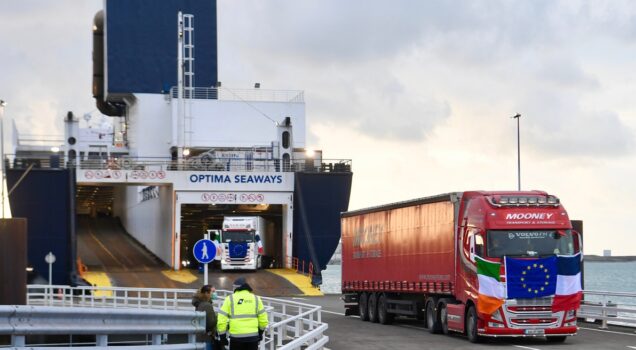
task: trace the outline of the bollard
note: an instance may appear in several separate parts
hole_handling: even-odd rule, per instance
[[[603,305],[603,307],[601,315],[602,317],[602,321],[600,329],[608,329],[607,322],[607,305],[604,300]]]

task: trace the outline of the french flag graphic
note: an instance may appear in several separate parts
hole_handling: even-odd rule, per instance
[[[552,309],[553,312],[572,310],[575,310],[579,308],[582,297],[581,278],[581,253],[574,255],[557,255],[557,269],[556,292],[553,300]]]

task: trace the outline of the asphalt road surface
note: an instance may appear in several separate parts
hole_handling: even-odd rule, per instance
[[[330,325],[326,334],[331,338],[326,346],[330,349],[355,350],[392,349],[496,349],[504,350],[524,349],[528,350],[573,349],[619,349],[623,350],[636,349],[636,328],[614,327],[610,326],[610,330],[600,330],[598,324],[579,323],[579,332],[577,336],[569,337],[563,344],[550,344],[543,338],[490,338],[479,344],[470,343],[464,336],[457,334],[451,336],[431,334],[424,328],[423,322],[405,318],[397,318],[393,325],[383,325],[366,322],[362,322],[358,317],[344,316],[343,304],[339,295],[330,295],[323,297],[313,297],[291,298],[295,301],[323,306],[322,320]]]

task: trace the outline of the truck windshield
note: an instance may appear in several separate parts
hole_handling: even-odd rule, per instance
[[[574,241],[571,230],[490,230],[487,234],[487,253],[489,257],[501,257],[505,256],[518,257],[533,257],[546,256],[558,254],[563,255],[570,255],[575,254]]]
[[[250,243],[254,241],[254,233],[251,231],[223,231],[222,238],[222,243],[227,243],[231,241],[234,242],[245,242]]]

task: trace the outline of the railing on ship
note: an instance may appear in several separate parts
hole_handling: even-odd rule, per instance
[[[279,102],[304,103],[304,92],[301,90],[275,90],[255,88],[256,89],[239,89],[196,87],[191,93],[191,97],[189,91],[184,91],[184,98],[201,99],[210,99],[226,101],[238,101],[261,102]],[[171,98],[178,98],[177,87],[172,87],[170,91]]]
[[[152,170],[175,171],[223,171],[246,172],[317,172],[324,173],[351,172],[352,161],[348,159],[323,159],[319,160],[309,159],[295,159],[288,162],[283,162],[279,160],[265,159],[233,158],[217,158],[211,161],[195,157],[188,159],[174,160],[164,157],[148,157],[144,158],[126,157],[116,157],[95,159],[75,160],[70,161],[59,154],[23,157],[17,157],[10,155],[5,158],[6,168],[25,169],[32,167],[36,169],[42,168],[53,169],[74,168],[96,170]]]
[[[196,290],[188,289],[130,288],[85,286],[77,287],[38,285],[28,285],[27,290],[27,303],[33,307],[41,307],[90,308],[94,310],[107,308],[112,309],[162,310],[166,312],[182,313],[193,310],[191,299]],[[322,322],[320,306],[266,297],[261,297],[268,312],[270,325],[260,345],[260,350],[273,349],[287,350],[298,349],[322,349],[329,339],[324,333],[329,326]],[[219,299],[215,301],[215,307],[220,307],[224,298],[232,292],[222,290],[218,290]],[[74,322],[74,327],[69,329],[62,327],[59,331],[68,335],[78,327]],[[161,334],[159,327],[152,334]],[[106,313],[95,311],[97,317]],[[104,332],[108,330],[108,322],[102,330]],[[155,345],[158,337],[152,336]],[[166,314],[159,314],[163,320]],[[195,338],[189,337],[191,343]],[[194,335],[194,331],[188,333]]]

